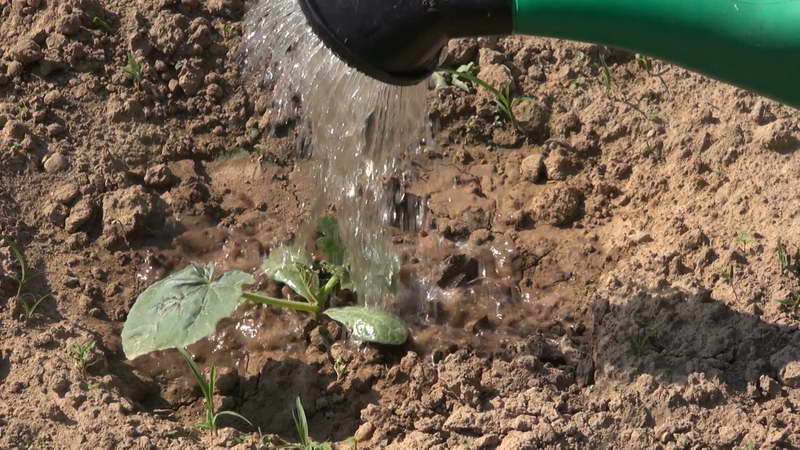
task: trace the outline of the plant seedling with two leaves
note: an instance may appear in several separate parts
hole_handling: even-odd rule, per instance
[[[299,395],[296,399],[292,413],[298,435],[299,443],[280,446],[277,448],[291,450],[332,450],[332,447],[330,443],[319,443],[314,441],[310,438],[308,424],[306,415]]]
[[[4,245],[8,247],[19,269],[17,274],[8,274],[9,278],[16,283],[17,287],[15,298],[17,302],[17,307],[21,310],[21,314],[26,320],[30,320],[35,312],[42,302],[51,295],[47,294],[37,297],[37,296],[30,292],[24,292],[29,283],[41,274],[32,270],[27,258],[21,249],[15,244],[4,238],[0,238],[0,245]]]
[[[241,419],[252,427],[255,427],[247,418],[233,411],[217,411],[214,404],[213,394],[216,388],[217,375],[215,365],[210,365],[209,374],[207,378],[195,362],[191,355],[184,348],[179,348],[178,351],[186,363],[200,388],[204,399],[205,415],[203,420],[197,422],[197,427],[209,430],[215,436],[217,429],[217,422],[220,417],[226,415]]]

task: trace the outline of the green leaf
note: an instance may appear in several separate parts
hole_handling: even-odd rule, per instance
[[[318,294],[320,290],[319,276],[312,268],[313,263],[309,254],[301,247],[291,245],[280,247],[272,251],[262,265],[266,275],[274,280],[287,285],[296,293],[311,303],[318,304]]]
[[[340,234],[340,230],[337,221],[332,217],[326,216],[320,218],[318,222],[317,231],[320,235],[317,241],[317,246],[323,253],[327,262],[334,265],[340,266],[344,264],[345,254],[345,247]]]
[[[392,345],[402,345],[407,340],[408,330],[404,322],[397,317],[385,311],[357,306],[348,306],[337,308],[329,308],[323,313],[332,319],[344,324],[355,338],[364,341]]]
[[[249,274],[239,271],[228,272],[213,282],[213,264],[203,265],[191,265],[148,287],[139,297],[129,313],[122,332],[122,344],[125,355],[130,359],[152,351],[174,348],[183,348],[213,333],[218,320],[231,315],[241,301],[243,285],[255,283],[255,279]]]

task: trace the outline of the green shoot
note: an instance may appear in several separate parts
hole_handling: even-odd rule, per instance
[[[753,234],[748,232],[744,232],[740,234],[735,238],[735,242],[739,243],[748,244],[754,242]]]
[[[800,294],[792,294],[786,299],[778,301],[782,306],[790,311],[794,314],[800,313]]]
[[[637,54],[635,60],[636,64],[640,70],[643,70],[649,73],[652,69],[652,62],[648,56],[640,54]]]
[[[134,53],[128,53],[127,64],[123,69],[123,70],[134,83],[137,87],[139,85],[142,79],[142,68],[140,63],[136,59]]]
[[[606,89],[608,95],[610,95],[612,91],[617,85],[615,80],[612,75],[609,67],[606,62],[603,54],[600,54],[599,57],[601,65],[603,79],[603,83]]]
[[[88,368],[96,364],[101,361],[101,357],[95,355],[94,350],[97,342],[93,339],[85,343],[73,345],[70,350],[70,353],[75,363],[75,367],[81,375],[85,375]]]
[[[30,320],[41,303],[51,295],[47,294],[37,298],[35,295],[29,292],[24,292],[30,281],[40,275],[31,269],[29,262],[23,251],[15,244],[3,238],[0,238],[0,243],[4,244],[9,248],[19,270],[19,274],[12,274],[9,278],[15,282],[17,286],[15,298],[16,298],[18,307],[22,309],[22,315],[26,320]]]
[[[310,438],[306,415],[301,401],[299,395],[296,399],[295,406],[292,413],[300,443],[296,444],[291,444],[280,447],[284,449],[299,450],[332,450],[332,447],[330,443],[317,443]]]
[[[786,249],[782,242],[779,238],[776,244],[775,251],[781,266],[781,272],[784,272],[790,265],[790,259]]]
[[[96,27],[105,29],[107,32],[111,33],[113,32],[113,28],[105,21],[99,17],[95,16],[91,19],[91,24]]]
[[[720,276],[724,279],[728,281],[732,281],[734,278],[734,269],[732,264],[731,264],[728,270],[720,273]]]
[[[650,327],[645,327],[641,329],[634,335],[630,339],[631,348],[635,355],[640,356],[645,354],[649,350],[654,347],[654,340],[658,338],[661,334],[661,329],[655,325]]]
[[[513,111],[513,107],[518,103],[522,101],[530,100],[530,98],[522,96],[518,97],[512,92],[511,84],[508,84],[498,89],[492,86],[479,78],[468,71],[460,72],[449,69],[444,69],[453,75],[467,80],[484,88],[492,94],[494,102],[498,109],[512,124],[515,128],[520,129],[519,123]]]
[[[30,320],[33,316],[36,310],[42,302],[46,299],[50,297],[50,295],[46,294],[42,296],[37,299],[33,294],[29,293],[25,293],[25,294],[17,296],[18,301],[18,305],[22,310],[22,315],[26,320]],[[32,300],[30,302],[26,301],[26,297],[28,297]]]
[[[205,410],[205,415],[203,420],[199,421],[196,425],[201,428],[209,430],[214,435],[216,435],[217,427],[217,422],[220,416],[227,415],[241,419],[252,427],[254,426],[247,418],[233,411],[216,411],[213,396],[217,379],[216,368],[213,364],[209,370],[208,379],[194,361],[191,355],[184,348],[178,348],[179,353],[187,364],[199,386],[203,395]]]

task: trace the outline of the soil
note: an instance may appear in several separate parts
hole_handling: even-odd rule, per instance
[[[425,214],[419,230],[394,229],[394,245],[404,262],[401,278],[408,287],[397,309],[412,325],[413,341],[398,349],[356,345],[333,323],[318,324],[293,312],[244,305],[214,336],[190,348],[201,365],[218,364],[217,406],[241,413],[264,433],[296,441],[290,408],[297,394],[303,399],[313,439],[372,449],[519,449],[536,448],[759,449],[800,448],[800,309],[778,303],[799,294],[800,217],[796,192],[800,187],[800,116],[795,110],[671,65],[601,46],[534,38],[513,37],[452,41],[443,61],[451,66],[477,61],[481,78],[497,86],[511,82],[521,99],[514,104],[517,127],[500,115],[487,91],[467,93],[453,86],[430,90],[429,103],[436,144],[413,156],[399,209],[420,204]],[[0,0],[0,234],[22,247],[38,275],[16,296],[20,269],[8,247],[0,247],[0,448],[259,448],[255,428],[226,416],[216,437],[194,426],[202,413],[201,394],[175,352],[162,352],[126,361],[118,337],[128,310],[144,287],[191,261],[215,261],[225,267],[252,268],[267,251],[298,233],[308,213],[314,183],[290,126],[270,133],[270,91],[241,76],[242,0],[176,1]],[[75,346],[95,341],[85,368],[74,357]],[[24,319],[20,303],[46,296],[30,319]],[[130,55],[142,65],[136,77],[124,71]],[[260,288],[279,295],[282,287],[265,281]]]

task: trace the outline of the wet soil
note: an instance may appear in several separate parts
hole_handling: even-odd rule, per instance
[[[436,142],[410,158],[401,183],[393,245],[404,263],[399,277],[406,289],[393,306],[412,326],[413,340],[400,349],[357,345],[334,323],[318,324],[296,313],[246,305],[219,326],[217,335],[190,348],[202,366],[220,366],[217,405],[244,414],[264,433],[295,440],[290,409],[296,395],[303,399],[313,439],[374,449],[539,448],[794,448],[800,445],[800,310],[778,303],[799,294],[800,284],[794,261],[800,249],[798,205],[800,118],[795,110],[667,64],[599,46],[543,39],[511,38],[452,41],[444,60],[451,67],[473,61],[481,67],[480,77],[497,86],[510,82],[524,99],[515,105],[519,127],[500,116],[486,91],[466,93],[454,86],[430,90],[428,101]],[[20,244],[39,274],[18,295],[13,279],[20,271],[7,248],[0,248],[0,448],[258,448],[259,435],[250,426],[225,417],[217,437],[194,427],[202,412],[201,395],[175,352],[162,352],[127,362],[121,350],[120,328],[137,295],[149,284],[192,261],[215,261],[223,268],[253,269],[268,250],[300,233],[310,208],[313,178],[291,126],[270,132],[270,92],[258,83],[243,78],[238,53],[244,4],[240,0],[182,1],[0,0],[0,235]],[[19,303],[48,295],[30,319],[21,318]],[[95,341],[86,370],[75,361],[74,348]],[[139,81],[124,72],[130,54],[142,65]],[[282,286],[266,282],[261,288],[278,296]],[[776,252],[779,242],[788,258],[783,265]],[[605,79],[600,56],[608,63],[611,79]]]

